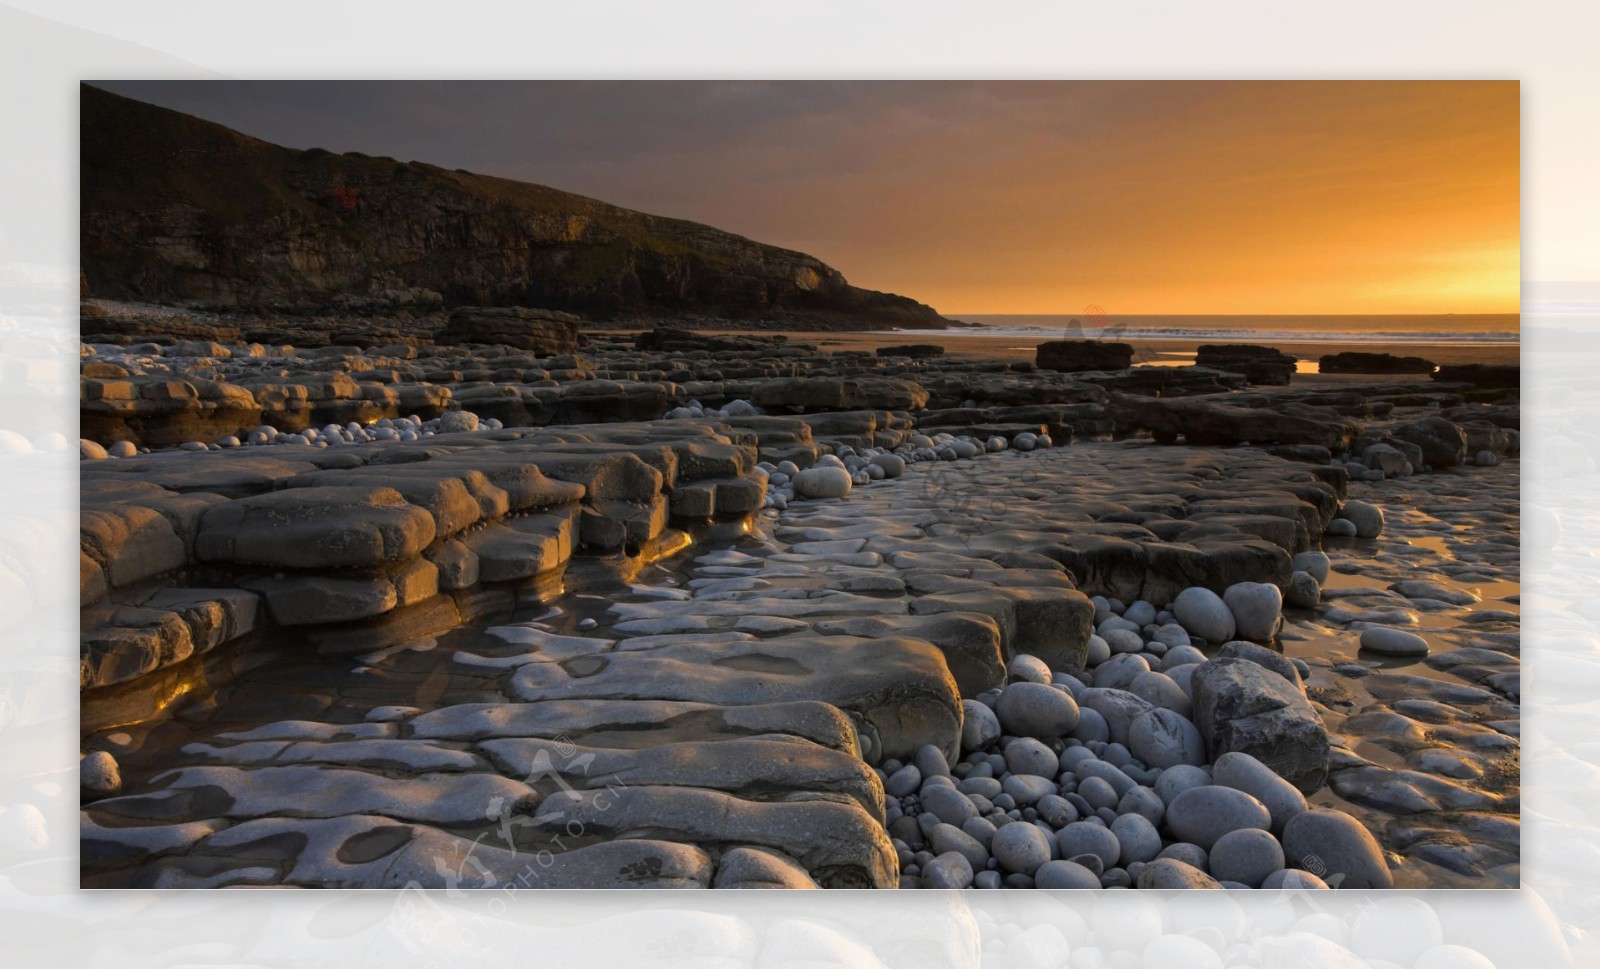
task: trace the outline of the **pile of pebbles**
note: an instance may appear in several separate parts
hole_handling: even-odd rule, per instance
[[[178,451],[221,451],[235,448],[280,445],[293,445],[323,448],[348,444],[363,444],[390,441],[408,442],[441,434],[502,429],[502,422],[493,418],[482,420],[474,412],[459,410],[447,412],[436,419],[426,420],[417,415],[380,419],[369,426],[354,421],[344,425],[330,424],[320,429],[310,428],[295,432],[285,432],[265,424],[252,429],[243,440],[233,435],[225,436],[214,442],[190,441],[177,446]],[[137,448],[131,441],[120,441],[107,448],[87,439],[80,439],[80,458],[84,460],[131,457],[151,450]]]
[[[906,443],[892,449],[839,446],[835,454],[822,456],[810,468],[802,469],[790,461],[757,463],[767,475],[767,492],[764,507],[781,511],[796,499],[842,498],[855,486],[879,480],[898,478],[912,465],[923,462],[960,461],[1011,449],[1025,452],[1054,446],[1053,439],[1047,434],[1020,432],[1010,439],[997,435],[983,439],[940,432],[934,435],[912,434]]]
[[[723,419],[731,417],[746,417],[762,415],[762,410],[748,400],[738,399],[729,402],[721,408],[707,407],[697,400],[691,399],[686,405],[675,407],[666,411],[663,417],[669,420],[696,419]]]
[[[1214,608],[1223,607],[1233,630],[1273,635],[1279,619],[1269,597],[1227,595],[1196,587],[1185,591],[1165,610],[1142,600],[1128,605],[1096,596],[1097,626],[1085,672],[1054,671],[1040,658],[1020,654],[1009,663],[1007,685],[965,701],[960,760],[952,767],[938,747],[924,745],[909,763],[889,760],[878,769],[888,797],[887,828],[901,866],[903,888],[1380,888],[1393,885],[1388,865],[1377,841],[1357,819],[1342,811],[1310,807],[1301,791],[1249,753],[1227,751],[1211,762],[1194,718],[1191,676],[1208,657],[1190,640],[1190,628],[1225,623]],[[1117,709],[1083,693],[1093,687],[1126,691],[1149,703],[1149,707]],[[1281,675],[1310,673],[1304,662],[1280,657],[1264,664]],[[1247,641],[1232,642],[1235,653],[1262,656],[1269,649]]]

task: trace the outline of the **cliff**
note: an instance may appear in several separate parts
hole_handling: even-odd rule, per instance
[[[84,296],[218,310],[295,314],[429,312],[460,306],[527,306],[574,313],[596,320],[672,320],[827,329],[946,325],[934,309],[904,297],[851,286],[837,270],[806,254],[760,243],[701,224],[640,213],[543,186],[387,158],[283,148],[194,117],[118,96],[81,85],[81,255]]]

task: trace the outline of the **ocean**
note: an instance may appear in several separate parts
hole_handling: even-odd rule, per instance
[[[1114,315],[1082,313],[1073,315],[949,314],[951,318],[982,325],[982,335],[998,337],[1127,340],[1170,340],[1202,342],[1400,344],[1517,344],[1520,339],[1520,314],[1369,315]],[[906,330],[904,334],[936,336],[942,331]]]

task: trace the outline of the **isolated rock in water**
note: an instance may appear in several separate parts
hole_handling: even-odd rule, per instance
[[[1352,523],[1355,528],[1355,536],[1362,538],[1375,538],[1381,534],[1384,523],[1383,511],[1376,506],[1360,500],[1347,500],[1340,512],[1340,517]]]
[[[1319,605],[1321,601],[1321,588],[1317,580],[1310,572],[1297,571],[1292,574],[1289,585],[1284,594],[1284,602],[1290,606],[1309,609]]]
[[[1520,386],[1520,365],[1470,364],[1443,364],[1432,376],[1433,380],[1443,383],[1470,383],[1482,388],[1516,388]]]
[[[803,498],[841,498],[850,492],[853,482],[850,472],[840,467],[819,466],[802,470],[794,477],[793,482],[796,493]]]
[[[1223,597],[1225,603],[1234,616],[1237,636],[1256,642],[1270,642],[1276,635],[1281,623],[1282,593],[1276,586],[1268,583],[1243,582],[1227,587]]]
[[[1378,842],[1362,824],[1349,814],[1332,809],[1314,808],[1296,815],[1285,827],[1282,842],[1288,867],[1305,870],[1319,877],[1332,888],[1385,889],[1393,887],[1393,880]]]
[[[1223,599],[1214,592],[1203,587],[1189,587],[1177,596],[1173,608],[1174,618],[1191,634],[1202,638],[1210,643],[1222,643],[1232,639],[1236,630],[1236,622],[1233,613]]]
[[[1294,571],[1303,571],[1308,573],[1316,580],[1319,585],[1326,583],[1330,572],[1331,562],[1326,553],[1314,550],[1307,550],[1294,555],[1290,567]]]
[[[1241,829],[1268,829],[1271,823],[1270,813],[1256,798],[1239,790],[1216,785],[1206,785],[1182,791],[1167,808],[1165,825],[1177,841],[1193,843],[1209,851],[1218,840],[1228,833]]]
[[[1036,349],[1036,365],[1039,369],[1067,372],[1124,370],[1130,366],[1134,351],[1132,345],[1126,343],[1088,340],[1058,340],[1042,342]]]
[[[1325,726],[1305,697],[1283,677],[1251,661],[1238,658],[1218,658],[1198,666],[1191,679],[1197,725],[1213,760],[1230,751],[1242,751],[1256,758],[1308,795],[1321,788],[1326,779],[1330,746]]]
[[[1243,344],[1224,344],[1220,345],[1202,345],[1197,348],[1195,365],[1241,374],[1253,385],[1288,385],[1297,368],[1297,358],[1271,347]]]
[[[1417,356],[1401,356],[1384,353],[1358,352],[1342,352],[1320,357],[1318,363],[1319,373],[1378,374],[1432,374],[1437,365],[1431,361]]]
[[[915,359],[927,359],[942,356],[946,351],[942,346],[931,344],[909,344],[880,347],[875,350],[875,357],[907,357]]]
[[[1428,642],[1421,636],[1405,631],[1387,627],[1374,626],[1363,630],[1360,637],[1360,645],[1362,649],[1389,656],[1405,658],[1420,658],[1428,656],[1430,651]]]

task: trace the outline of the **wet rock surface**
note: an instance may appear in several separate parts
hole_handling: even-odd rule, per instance
[[[1136,373],[1040,373],[906,353],[836,358],[754,337],[715,346],[659,330],[642,344],[606,338],[563,361],[522,352],[388,348],[382,360],[413,367],[432,409],[401,417],[400,395],[365,397],[366,351],[236,357],[226,345],[136,347],[86,358],[167,387],[167,400],[204,401],[172,384],[205,353],[220,378],[294,364],[329,371],[316,395],[268,397],[305,430],[171,451],[83,446],[84,882],[100,886],[503,884],[519,878],[550,886],[1178,886],[1310,884],[1515,885],[1517,770],[1516,435],[1450,391],[1307,392],[1299,389],[1145,399]]]

